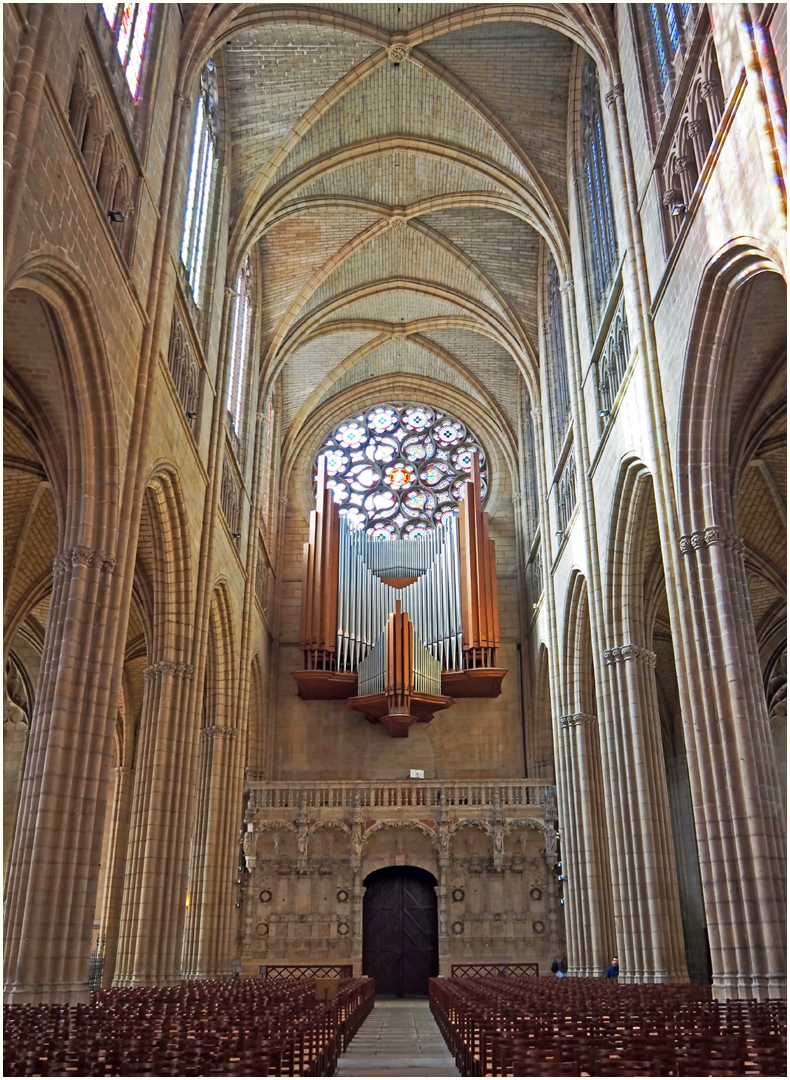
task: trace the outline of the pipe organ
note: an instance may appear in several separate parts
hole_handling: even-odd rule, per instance
[[[450,707],[456,697],[498,697],[506,670],[496,667],[499,632],[495,546],[489,535],[488,514],[482,511],[479,463],[475,453],[458,513],[420,539],[375,540],[350,527],[346,517],[340,515],[327,484],[324,458],[319,459],[315,510],[311,512],[309,538],[304,547],[300,642],[304,670],[292,673],[302,699],[346,699],[348,707],[364,713],[371,722],[382,722],[393,736],[405,736],[413,722],[429,722],[437,711]]]

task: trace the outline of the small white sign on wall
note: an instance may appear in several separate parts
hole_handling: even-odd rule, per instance
[[[424,770],[416,769],[410,769],[410,779],[424,779]]]

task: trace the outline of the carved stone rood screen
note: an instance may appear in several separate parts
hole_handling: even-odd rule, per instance
[[[303,699],[347,699],[347,706],[363,713],[371,723],[383,723],[393,737],[405,737],[414,722],[430,722],[435,712],[451,707],[455,697],[497,697],[507,670],[496,667],[499,631],[495,546],[489,535],[488,514],[482,511],[479,461],[475,452],[457,519],[453,516],[423,538],[377,541],[350,527],[347,518],[341,516],[328,487],[325,458],[319,459],[315,510],[311,514],[309,540],[304,549],[300,638],[304,670],[292,673]]]

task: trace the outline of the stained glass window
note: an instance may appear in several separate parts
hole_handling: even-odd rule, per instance
[[[478,452],[481,469],[482,497],[487,494],[487,468],[485,454],[479,441],[463,422],[448,414],[419,404],[384,404],[349,418],[336,426],[317,455],[326,459],[328,486],[333,489],[335,501],[354,527],[362,528],[374,539],[421,538],[455,512],[471,473],[473,452]]]
[[[670,48],[673,55],[677,50],[679,46],[679,34],[675,10],[675,4],[664,4],[666,14],[669,37]]]
[[[102,7],[107,21],[115,32],[117,53],[120,63],[124,69],[128,86],[133,98],[137,100],[140,83],[140,75],[149,26],[152,5],[148,3],[138,4],[113,4],[103,3]]]
[[[231,337],[226,408],[234,430],[240,437],[243,418],[244,399],[250,342],[251,313],[250,282],[250,266],[248,258],[245,266],[237,278],[236,293],[231,329]]]
[[[582,73],[581,118],[581,155],[587,207],[586,220],[588,228],[588,258],[591,265],[594,306],[599,306],[610,286],[617,259],[617,245],[604,139],[597,71],[594,62],[589,56],[585,56]]]
[[[560,291],[559,273],[553,258],[549,252],[547,259],[547,323],[548,381],[550,396],[551,422],[554,450],[555,454],[559,452],[567,431],[570,418],[570,398],[567,371],[567,360],[564,337],[562,302]]]
[[[651,2],[650,6],[651,25],[653,32],[654,43],[658,65],[658,68],[662,89],[666,86],[668,79],[668,67],[666,54],[664,46],[663,33],[657,4]]]
[[[196,110],[196,117],[188,184],[181,252],[181,259],[186,271],[195,303],[200,307],[208,220],[210,215],[216,153],[216,137],[218,128],[216,83],[213,60],[209,60],[202,73]]]

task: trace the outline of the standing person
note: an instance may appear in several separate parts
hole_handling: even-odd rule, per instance
[[[613,957],[609,969],[607,969],[605,977],[608,979],[618,980],[619,976],[619,962],[617,957]]]

